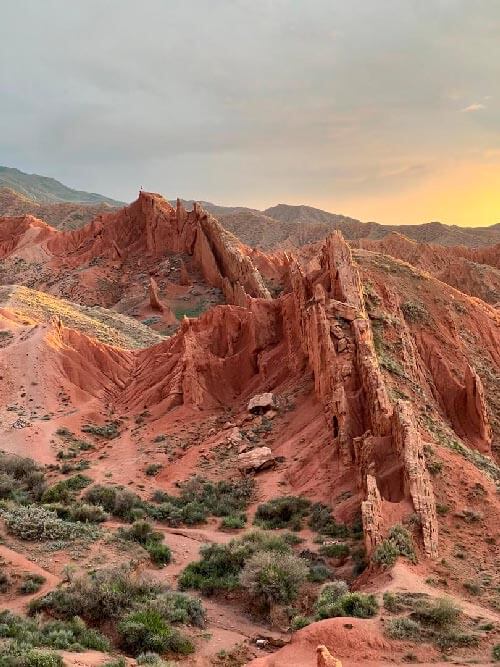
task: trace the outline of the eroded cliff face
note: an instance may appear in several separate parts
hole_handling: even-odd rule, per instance
[[[185,318],[177,334],[146,350],[121,352],[93,342],[58,325],[52,347],[58,350],[58,367],[78,390],[109,401],[125,412],[147,409],[159,416],[180,405],[196,410],[239,409],[253,393],[275,390],[282,382],[298,385],[305,374],[312,374],[315,394],[322,407],[329,430],[332,455],[345,477],[355,481],[359,493],[368,554],[383,539],[392,523],[413,513],[418,514],[424,552],[434,559],[438,553],[438,531],[432,482],[426,469],[423,433],[412,406],[429,403],[469,445],[488,455],[491,451],[492,434],[483,384],[462,343],[461,332],[447,307],[440,306],[427,327],[420,324],[417,303],[406,303],[403,289],[380,277],[378,289],[385,311],[377,315],[369,301],[369,281],[382,261],[374,255],[363,281],[351,249],[338,232],[333,234],[304,259],[281,253],[279,261],[245,248],[197,205],[187,212],[179,201],[175,208],[158,195],[143,192],[132,206],[95,220],[91,225],[71,233],[61,233],[28,219],[10,241],[3,239],[2,253],[42,253],[68,272],[101,259],[119,266],[142,265],[143,259],[161,260],[167,252],[181,254],[181,283],[191,282],[184,260],[211,285],[222,290],[229,305],[214,307],[199,318]],[[418,393],[407,400],[382,365],[377,343],[377,324],[390,322],[403,366],[388,365]],[[475,346],[481,339],[493,356],[498,354],[498,327],[491,307],[472,299],[468,316],[477,331]],[[149,307],[165,314],[165,305],[154,277],[147,288]],[[80,367],[100,369],[90,385]],[[277,298],[272,299],[261,275],[274,286]],[[401,263],[390,271],[412,271]],[[447,295],[458,314],[454,297]],[[417,283],[423,276],[410,274]]]
[[[445,247],[426,243],[420,243],[412,240],[398,233],[391,233],[381,240],[361,239],[349,242],[354,246],[380,252],[405,261],[416,267],[433,275],[440,280],[458,289],[463,292],[482,299],[488,303],[495,304],[500,303],[500,244],[490,246],[474,248],[462,246]]]
[[[50,262],[54,274],[91,264],[98,258],[121,267],[125,262],[135,261],[139,267],[144,259],[158,260],[169,253],[191,255],[208,284],[223,290],[228,303],[246,305],[248,296],[256,298],[270,299],[270,295],[258,270],[249,255],[244,252],[240,242],[222,227],[218,221],[196,204],[191,211],[186,211],[179,200],[175,209],[162,196],[152,193],[141,192],[137,200],[129,206],[110,214],[100,215],[89,224],[77,230],[66,232],[59,232],[31,216],[4,221],[0,235],[0,256],[5,257],[12,255],[25,259],[43,259],[44,263]],[[183,279],[184,283],[189,282],[184,266]]]
[[[297,264],[290,263],[291,294],[284,299],[284,319],[289,322],[286,331],[289,354],[293,356],[297,338],[314,374],[316,392],[323,405],[332,432],[332,446],[337,447],[342,464],[352,468],[365,499],[361,505],[368,553],[380,542],[389,525],[384,516],[384,501],[392,504],[411,502],[421,524],[424,548],[427,556],[436,557],[438,552],[438,529],[432,484],[426,469],[422,443],[409,402],[399,402],[394,406],[389,397],[375,351],[372,328],[365,306],[360,277],[349,247],[340,234],[335,233],[326,240],[320,262],[320,269],[306,276]]]

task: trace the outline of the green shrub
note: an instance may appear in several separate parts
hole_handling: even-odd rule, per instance
[[[73,521],[77,521],[85,523],[100,523],[106,521],[109,517],[102,507],[85,503],[75,503],[69,507],[69,518]]]
[[[431,475],[435,476],[441,473],[442,471],[443,466],[442,462],[434,460],[426,461],[426,465],[427,469]]]
[[[89,649],[103,651],[109,650],[110,646],[109,641],[96,630],[88,628],[80,618],[73,618],[69,621],[52,620],[47,622],[42,622],[38,619],[29,619],[16,615],[9,611],[2,611],[0,615],[0,637],[7,639],[12,639],[21,644],[29,645],[33,647],[48,647],[61,650],[76,650]]]
[[[79,523],[67,521],[59,518],[56,513],[35,505],[19,506],[1,510],[8,530],[12,534],[21,539],[31,541],[58,540],[69,540],[84,536],[90,536],[94,534],[90,528]]]
[[[405,320],[414,323],[419,323],[427,321],[429,318],[429,314],[426,308],[422,303],[418,302],[407,301],[402,304],[401,307]]]
[[[137,608],[137,610],[147,610],[152,609],[159,612],[164,620],[170,624],[192,625],[201,628],[205,627],[206,617],[205,611],[200,600],[183,593],[175,591],[165,591],[152,600],[142,603]]]
[[[102,664],[101,667],[127,667],[127,663],[123,657],[121,657],[111,661]]]
[[[258,600],[270,606],[274,603],[284,604],[292,602],[297,596],[300,588],[307,578],[308,572],[307,562],[293,554],[263,551],[254,554],[245,564],[240,576],[240,584],[252,595]]]
[[[310,510],[309,525],[311,529],[324,535],[331,537],[347,537],[349,533],[348,527],[344,524],[338,524],[331,513],[330,508],[322,503],[316,503],[311,506]]]
[[[453,626],[458,620],[461,614],[460,608],[453,603],[450,599],[442,598],[435,600],[422,600],[415,605],[412,617],[424,625],[443,630]]]
[[[28,573],[23,576],[23,581],[19,587],[19,592],[23,594],[31,594],[35,593],[40,590],[40,589],[47,579],[43,576],[35,573]]]
[[[221,522],[221,529],[226,530],[232,530],[244,528],[247,519],[245,514],[241,514],[237,515],[230,515],[223,518]]]
[[[492,657],[493,661],[498,662],[500,662],[500,644],[497,644],[493,646],[492,651]]]
[[[29,648],[28,646],[20,645],[14,642],[0,647],[0,667],[64,667],[62,657],[55,653],[47,651]]]
[[[357,592],[341,592],[347,588],[345,582],[336,582],[325,586],[321,591],[315,606],[316,617],[318,620],[328,618],[343,616],[350,616],[362,618],[368,618],[374,616],[378,610],[378,604],[376,598],[372,595],[368,595]]]
[[[410,640],[415,641],[419,639],[421,635],[421,627],[418,623],[410,618],[404,617],[400,618],[389,619],[384,628],[385,633],[389,638],[397,640]]]
[[[30,613],[35,613],[39,611],[49,611],[52,615],[65,619],[70,619],[77,615],[92,622],[103,622],[110,619],[117,619],[123,612],[131,609],[133,605],[147,601],[156,597],[165,590],[164,586],[154,580],[132,574],[127,568],[123,567],[112,568],[99,570],[74,579],[68,584],[52,591],[45,596],[30,603]]]
[[[171,550],[168,546],[157,541],[148,541],[144,546],[150,557],[152,562],[158,565],[162,565],[170,563],[172,558]]]
[[[81,474],[76,475],[60,481],[47,489],[43,494],[41,499],[43,503],[58,503],[56,502],[66,503],[70,502],[73,498],[76,492],[80,491],[91,483],[91,479]]]
[[[395,524],[390,530],[386,539],[377,546],[371,559],[376,563],[387,566],[392,566],[400,555],[404,556],[414,563],[417,561],[412,535],[405,527],[400,524]]]
[[[154,463],[148,465],[145,470],[145,474],[148,476],[157,476],[163,467],[161,464],[154,464]]]
[[[248,478],[235,481],[227,481],[223,480],[216,482],[206,481],[199,477],[195,477],[181,485],[181,493],[177,502],[182,505],[192,502],[196,502],[207,510],[209,514],[221,517],[237,514],[247,508],[254,492],[254,481]]]
[[[31,459],[21,457],[3,452],[0,452],[0,500],[13,500],[19,502],[29,502],[38,501],[41,497],[46,487],[45,475],[42,469]]]
[[[394,565],[400,554],[397,545],[392,542],[391,540],[385,539],[377,546],[372,556],[372,560],[379,565],[388,566]]]
[[[292,631],[297,631],[309,625],[312,621],[311,619],[302,615],[298,615],[292,618],[290,627]]]
[[[319,550],[321,555],[331,558],[344,558],[348,556],[350,552],[349,546],[346,544],[335,543],[337,544],[332,544],[322,545]]]
[[[166,545],[162,543],[163,535],[160,531],[155,531],[153,527],[149,522],[143,520],[134,522],[130,529],[119,528],[118,534],[121,538],[137,542],[143,546],[149,554],[152,561],[156,564],[160,565],[169,563],[171,560],[171,549]]]
[[[197,589],[208,595],[221,590],[228,591],[239,587],[239,575],[244,565],[245,560],[249,557],[251,551],[246,545],[231,543],[227,545],[219,545],[215,544],[205,545],[200,549],[201,560],[190,563],[179,576],[178,585],[181,590],[190,588]]]
[[[201,559],[191,563],[184,569],[179,578],[179,588],[184,589],[193,588],[201,591],[209,595],[217,591],[226,591],[235,589],[239,587],[239,575],[246,561],[255,553],[261,551],[274,551],[284,554],[291,552],[286,535],[268,535],[258,530],[245,535],[238,539],[231,540],[227,545],[211,544],[202,546],[200,550]]]
[[[287,528],[293,530],[301,530],[303,519],[309,512],[311,503],[307,499],[291,496],[285,496],[270,500],[258,506],[255,516],[254,523],[259,526],[265,529],[276,529]]]
[[[191,641],[177,630],[168,625],[160,613],[153,609],[133,612],[125,616],[118,624],[117,628],[120,638],[121,645],[128,651],[135,655],[148,651],[163,653],[167,651],[184,655],[194,652],[194,647]]]
[[[322,583],[326,581],[332,577],[332,572],[325,564],[319,563],[313,563],[309,565],[309,569],[308,580],[315,583]]]
[[[100,506],[105,511],[115,516],[130,520],[132,516],[132,511],[137,508],[144,509],[144,502],[137,495],[130,491],[119,487],[97,484],[88,489],[83,496],[84,499],[88,504]]]
[[[118,422],[108,422],[103,425],[87,424],[82,426],[81,429],[82,432],[87,433],[106,439],[113,439],[119,436],[119,426]]]
[[[149,542],[157,541],[158,542],[163,539],[163,535],[160,531],[155,531],[153,527],[149,522],[140,520],[141,521],[135,521],[129,529],[120,528],[117,533],[121,538],[137,542],[143,545]]]
[[[146,652],[148,653],[143,653],[137,656],[136,660],[138,665],[152,665],[155,667],[176,667],[177,663],[172,662],[170,661],[166,662],[156,653],[150,652]]]

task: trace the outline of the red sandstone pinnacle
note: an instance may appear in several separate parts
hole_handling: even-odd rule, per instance
[[[150,277],[149,290],[149,299],[151,308],[158,311],[162,312],[164,311],[164,307],[161,302],[159,298],[158,291],[158,287],[156,282],[153,277]]]

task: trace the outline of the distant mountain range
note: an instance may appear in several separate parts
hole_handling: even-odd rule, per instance
[[[462,245],[472,247],[495,244],[500,242],[500,223],[487,227],[467,228],[435,222],[413,225],[389,225],[372,222],[363,222],[343,215],[331,213],[310,206],[279,204],[262,211],[244,207],[226,207],[215,205],[209,202],[200,202],[203,207],[217,217],[226,228],[248,245],[266,250],[301,246],[321,240],[334,230],[339,229],[346,239],[353,240],[365,239],[376,240],[381,239],[392,233],[397,232],[415,241],[447,246]],[[187,200],[186,205],[191,205],[193,201]]]
[[[55,179],[35,174],[27,174],[15,168],[0,166],[0,188],[8,188],[38,203],[55,203],[68,202],[88,204],[95,204],[104,203],[114,206],[121,206],[123,203],[98,194],[75,190],[66,186]]]
[[[398,232],[408,238],[420,242],[448,246],[462,245],[470,247],[476,247],[500,243],[500,223],[487,227],[467,228],[435,222],[413,225],[389,225],[372,222],[365,222],[305,205],[297,206],[279,204],[262,211],[244,206],[222,206],[204,201],[198,201],[202,206],[220,220],[225,227],[247,245],[265,250],[286,249],[319,241],[338,228],[347,240],[379,240],[394,232]],[[74,190],[54,179],[32,174],[26,174],[17,169],[0,166],[0,216],[7,216],[32,214],[59,229],[70,229],[82,226],[99,214],[125,204],[98,194]],[[186,207],[191,208],[194,200],[183,200]],[[175,199],[170,202],[175,206]]]

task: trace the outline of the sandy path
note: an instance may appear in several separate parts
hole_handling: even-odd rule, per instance
[[[26,572],[38,574],[44,576],[46,580],[38,592],[33,594],[21,596],[17,594],[7,598],[4,603],[5,608],[17,613],[24,612],[26,607],[32,599],[43,596],[55,587],[60,582],[59,578],[41,567],[21,554],[10,549],[4,545],[0,545],[0,557],[18,573],[22,573]]]

